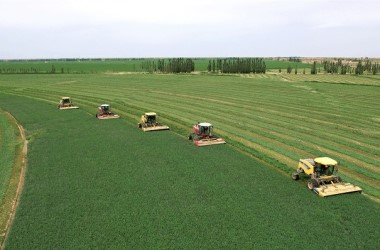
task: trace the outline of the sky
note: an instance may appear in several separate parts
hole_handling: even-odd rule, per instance
[[[35,0],[0,0],[0,59],[80,58],[131,58],[154,57],[275,57],[299,56],[304,57],[380,57],[380,0],[374,0],[192,0],[186,1],[172,0]]]

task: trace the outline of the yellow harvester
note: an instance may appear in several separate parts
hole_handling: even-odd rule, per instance
[[[348,183],[343,183],[340,177],[336,175],[338,162],[328,157],[321,157],[313,159],[300,159],[298,165],[297,172],[293,173],[291,177],[295,180],[298,180],[300,174],[305,174],[311,176],[307,183],[307,187],[322,197],[340,194],[347,193],[356,192],[360,192],[363,190],[361,188],[352,184]]]
[[[149,131],[168,130],[169,130],[169,127],[160,123],[158,119],[158,117],[156,113],[152,112],[148,112],[141,116],[140,123],[138,123],[138,127],[144,131],[144,132]]]
[[[73,109],[78,109],[79,107],[73,105],[72,101],[70,97],[62,97],[58,105],[58,108],[62,110]]]

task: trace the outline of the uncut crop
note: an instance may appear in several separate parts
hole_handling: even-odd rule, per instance
[[[364,188],[365,192],[377,195],[378,143],[378,123],[368,120],[377,116],[377,86],[363,85],[360,81],[367,78],[355,78],[355,84],[338,84],[334,82],[307,82],[300,79],[285,79],[283,75],[273,76],[261,75],[246,77],[226,76],[150,75],[29,75],[27,76],[0,76],[0,106],[14,114],[26,129],[30,144],[27,175],[19,209],[7,243],[8,248],[113,248],[117,247],[140,248],[290,248],[296,245],[305,248],[321,248],[338,243],[341,248],[376,248],[380,236],[378,230],[380,206],[361,194],[349,194],[322,199],[313,194],[302,184],[292,181],[287,174],[295,170],[298,158],[327,155],[340,161],[343,179],[351,181]],[[186,138],[192,124],[198,121],[208,121],[216,126],[215,132],[227,140],[228,145],[199,148],[192,145]],[[161,116],[162,123],[168,124],[174,132],[144,133],[137,129],[138,119],[142,112],[155,111]],[[121,115],[121,119],[99,121],[95,119],[96,106],[102,103],[110,103],[115,113]],[[70,96],[81,109],[70,111],[58,111],[55,106],[61,96]],[[300,232],[306,228],[324,235],[323,241],[311,241],[306,237],[300,237]]]
[[[0,165],[0,201],[2,201],[7,188],[8,182],[10,178],[15,156],[16,152],[17,138],[15,134],[15,129],[10,120],[8,116],[0,110],[0,160],[1,158]]]

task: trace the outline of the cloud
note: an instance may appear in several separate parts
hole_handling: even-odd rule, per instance
[[[132,1],[110,0],[63,0],[59,2],[54,1],[42,0],[29,1],[27,0],[5,0],[0,11],[0,22],[2,26],[10,26],[12,27],[33,25],[39,27],[43,27],[55,25],[68,25],[80,23],[102,23],[125,22],[145,24],[150,24],[165,25],[174,23],[178,25],[185,24],[196,24],[222,22],[234,17],[229,8],[239,4],[226,1],[206,1],[194,0],[189,2],[175,1]]]
[[[364,28],[374,26],[380,26],[380,19],[378,13],[380,3],[373,1],[350,1],[346,2],[340,1],[330,1],[332,2],[327,2],[323,5],[318,6],[317,10],[312,15],[312,19],[315,29],[331,29],[345,27],[349,27],[353,29]]]
[[[376,13],[380,6],[379,1],[364,0],[360,1],[346,0],[203,0],[184,1],[164,0],[159,1],[153,0],[138,1],[122,0],[63,0],[59,1],[43,0],[0,0],[0,39],[2,43],[0,50],[0,57],[18,55],[47,57],[56,55],[56,47],[64,48],[62,55],[72,56],[76,54],[96,56],[119,55],[120,57],[153,55],[158,56],[172,55],[185,56],[221,56],[228,55],[245,56],[265,55],[269,56],[292,55],[306,56],[317,54],[314,47],[320,49],[319,55],[323,56],[338,51],[344,56],[344,41],[358,41],[358,37],[372,48],[372,54],[380,56],[380,51],[375,44],[380,38],[375,32],[380,25],[380,19]],[[346,42],[348,54],[354,49],[356,54],[360,54],[363,49]],[[330,47],[323,45],[330,41],[334,41]]]

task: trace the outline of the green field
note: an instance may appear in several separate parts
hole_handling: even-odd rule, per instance
[[[0,109],[0,246],[8,227],[9,213],[13,211],[13,206],[17,196],[17,190],[20,179],[21,169],[23,167],[22,160],[22,154],[23,142],[18,128],[13,117],[9,114]]]
[[[30,144],[28,155],[28,168],[20,204],[6,245],[9,249],[20,248],[182,248],[292,248],[296,246],[304,248],[323,248],[338,244],[342,248],[376,248],[379,239],[380,205],[364,195],[356,193],[321,199],[305,188],[305,182],[293,182],[289,175],[295,169],[299,158],[327,155],[340,162],[340,175],[345,180],[361,186],[366,194],[380,198],[380,153],[379,78],[366,76],[284,75],[247,75],[243,76],[199,75],[155,75],[65,74],[61,75],[0,75],[0,107],[12,113],[25,128]],[[227,140],[228,145],[200,148],[193,146],[186,138],[192,124],[198,121],[208,121],[216,126],[215,132]],[[139,117],[145,111],[154,111],[161,115],[161,121],[171,127],[171,131],[144,133],[135,128]],[[99,121],[94,118],[97,105],[108,102],[123,119]],[[56,105],[61,96],[70,96],[81,109],[69,111],[57,110]],[[311,238],[304,235],[307,229],[316,234]]]
[[[26,69],[30,73],[36,71],[42,73],[46,73],[51,72],[53,66],[56,74],[65,73],[93,73],[116,72],[140,72],[144,71],[142,68],[142,63],[148,59],[120,59],[84,60],[78,59],[76,60],[67,61],[61,60],[47,60],[29,61],[25,60],[17,61],[0,61],[0,73],[5,73],[12,69],[16,73],[24,72]],[[270,60],[265,60],[268,71],[278,72],[279,67],[285,70],[290,64],[293,68],[298,67],[299,73],[303,73],[300,71],[305,68],[309,73],[310,64],[284,61]],[[207,71],[207,67],[210,59],[198,59],[194,58],[193,60],[195,64],[195,71]],[[157,62],[158,59],[153,58],[148,60]],[[165,59],[166,63],[169,59]]]

